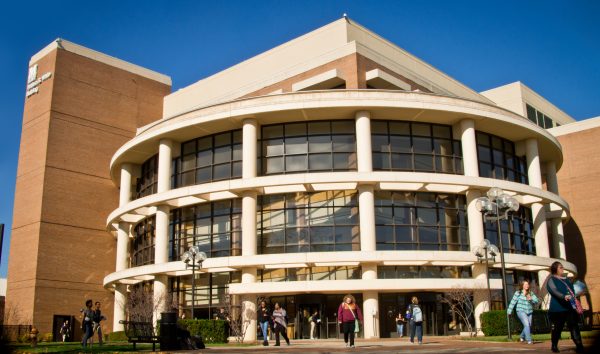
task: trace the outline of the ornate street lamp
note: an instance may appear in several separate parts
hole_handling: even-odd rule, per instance
[[[501,264],[503,295],[503,302],[506,310],[508,307],[508,299],[506,279],[506,269],[505,264],[503,243],[501,231],[500,220],[507,219],[510,212],[516,212],[519,208],[519,203],[515,198],[505,193],[502,189],[494,187],[487,192],[487,197],[481,197],[476,200],[476,209],[482,213],[485,221],[496,221],[496,222]],[[512,339],[510,327],[510,319],[507,311],[507,317],[508,339]]]
[[[488,310],[491,310],[492,297],[491,292],[489,276],[489,263],[495,263],[495,257],[500,253],[497,247],[489,242],[489,240],[483,239],[479,246],[473,249],[473,252],[477,258],[479,263],[485,263],[486,277],[487,282],[488,298]]]
[[[190,266],[192,269],[192,307],[191,309],[192,319],[194,319],[195,301],[195,273],[196,267],[201,270],[202,266],[202,263],[207,257],[206,253],[201,251],[199,245],[195,245],[190,247],[188,251],[184,252],[181,257],[181,261],[185,263],[187,270]]]

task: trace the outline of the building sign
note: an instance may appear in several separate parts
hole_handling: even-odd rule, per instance
[[[29,68],[27,84],[26,97],[27,98],[39,92],[39,87],[41,83],[47,80],[52,76],[52,72],[48,72],[44,74],[39,78],[37,78],[38,68],[38,64],[36,64]]]

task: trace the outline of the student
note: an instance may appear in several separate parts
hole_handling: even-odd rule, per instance
[[[100,310],[101,303],[99,302],[95,302],[95,308],[93,312],[93,332],[97,332],[98,336],[98,342],[101,346],[103,343],[103,338],[101,326],[101,320],[105,320],[107,318],[101,314],[101,308]]]
[[[403,316],[402,311],[399,311],[399,312],[396,318],[396,325],[398,337],[401,338],[403,337],[403,331],[405,322],[406,324],[406,320]]]
[[[93,301],[90,299],[85,302],[86,308],[80,310],[82,317],[82,325],[83,337],[81,343],[83,347],[87,347],[87,342],[93,335],[93,312],[92,307]]]
[[[66,320],[62,325],[60,331],[61,336],[62,334],[62,341],[65,342],[70,338],[70,331],[71,333],[70,327],[69,320]]]
[[[287,328],[287,314],[285,310],[280,307],[279,303],[275,303],[274,310],[272,315],[274,324],[273,326],[275,334],[276,342],[275,346],[280,346],[280,334],[285,340],[288,346],[290,345],[290,341],[288,337],[286,332]]]
[[[531,328],[533,309],[533,305],[539,303],[539,300],[535,294],[530,291],[530,285],[528,280],[522,280],[519,284],[519,290],[516,291],[507,309],[508,315],[511,316],[514,308],[516,307],[517,316],[523,325],[523,329],[520,335],[520,341],[522,342],[527,341],[528,344],[533,344],[531,333]]]
[[[548,315],[552,323],[551,342],[551,348],[552,352],[559,353],[558,344],[565,322],[566,322],[570,330],[571,338],[575,344],[577,353],[583,353],[584,349],[581,338],[578,320],[578,312],[573,308],[576,300],[572,283],[563,275],[564,271],[563,265],[559,261],[552,263],[550,270],[550,275],[546,286],[551,298]]]
[[[356,323],[361,324],[363,320],[362,312],[359,307],[356,303],[355,299],[352,295],[348,294],[344,298],[338,309],[338,322],[341,324],[344,335],[344,340],[346,347],[354,348],[355,332],[358,332],[358,328],[354,327]]]
[[[411,317],[410,318],[410,327],[411,331],[410,336],[410,342],[414,344],[414,338],[416,334],[418,343],[420,345],[422,344],[423,330],[422,323],[423,325],[423,314],[418,302],[418,298],[414,295],[411,300],[411,305],[409,305],[409,309]]]
[[[269,346],[268,339],[268,331],[269,325],[271,321],[270,311],[265,300],[262,300],[259,305],[259,308],[257,312],[257,317],[263,336],[263,346]]]
[[[309,317],[310,325],[310,339],[314,340],[317,336],[317,327],[318,325],[321,321],[319,315],[319,311],[315,310],[313,314]]]

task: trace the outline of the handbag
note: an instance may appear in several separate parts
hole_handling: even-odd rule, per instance
[[[354,331],[355,333],[359,333],[360,331],[360,323],[356,316],[351,308],[348,307],[348,308],[351,312],[352,313],[354,318],[355,318],[355,327]]]
[[[564,283],[568,290],[571,296],[571,298],[569,301],[571,305],[571,306],[579,315],[583,315],[584,311],[582,307],[581,303],[577,298],[571,289],[565,281],[557,277],[560,281]]]

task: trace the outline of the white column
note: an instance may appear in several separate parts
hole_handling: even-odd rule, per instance
[[[476,208],[476,199],[482,196],[479,191],[472,190],[466,192],[467,214],[469,237],[470,248],[473,249],[479,246],[484,239],[484,235],[483,218],[482,214]]]
[[[486,269],[485,270],[486,264],[483,263],[479,264],[474,264],[472,270],[473,277],[476,281],[476,285],[473,291],[473,298],[475,307],[474,311],[475,321],[475,328],[477,335],[481,335],[481,314],[490,310],[489,293],[487,288]]]
[[[257,223],[257,193],[253,191],[247,191],[242,194],[242,256],[252,256],[257,254],[257,229],[256,231]]]
[[[363,317],[363,334],[365,339],[372,338],[380,338],[379,314],[378,297],[378,291],[363,291],[363,303],[362,307]],[[362,264],[362,279],[365,281],[373,280],[377,279],[377,264]]]
[[[124,331],[124,325],[118,322],[125,319],[125,311],[127,300],[127,285],[123,284],[116,284],[115,288],[114,301],[113,324],[113,332],[120,331]]]
[[[542,178],[540,162],[539,157],[538,144],[536,139],[532,138],[526,140],[526,155],[528,171],[528,177],[530,186],[542,189]]]
[[[158,167],[157,186],[157,192],[161,193],[169,190],[171,186],[171,175],[172,153],[172,141],[168,139],[161,139],[159,145]]]
[[[547,189],[551,192],[557,194],[559,193],[557,176],[556,163],[553,161],[549,161],[545,163],[546,167],[546,177]]]
[[[243,137],[242,172],[242,178],[252,178],[257,176],[257,130],[258,125],[255,119],[250,118],[243,121]]]
[[[122,207],[131,201],[131,196],[132,174],[132,165],[128,163],[121,164],[120,192],[119,207]]]
[[[167,205],[157,205],[155,228],[155,264],[160,264],[168,262],[168,249],[169,227],[169,221],[170,207]]]
[[[376,251],[375,211],[374,208],[374,187],[371,185],[358,185],[359,201],[359,210],[360,232],[360,237],[361,251]]]
[[[357,158],[357,162],[358,172],[372,172],[372,156],[371,135],[370,112],[366,111],[358,111],[355,115]]]
[[[565,246],[564,231],[562,222],[561,218],[554,218],[550,221],[552,222],[553,238],[553,243],[552,241],[553,248],[553,252],[556,257],[561,259],[566,260],[566,251]]]
[[[465,176],[471,176],[478,177],[479,175],[478,167],[477,150],[475,126],[473,119],[462,119],[459,124],[461,138],[461,142],[463,158],[463,167]]]
[[[251,343],[256,341],[257,331],[256,301],[256,296],[248,294],[241,295],[242,311],[242,330],[244,333],[244,343]],[[242,268],[242,284],[255,283],[257,279],[257,268]]]
[[[154,297],[154,307],[155,311],[153,314],[153,323],[155,324],[160,318],[160,313],[167,311],[168,295],[168,275],[156,275],[154,281],[153,285]]]

